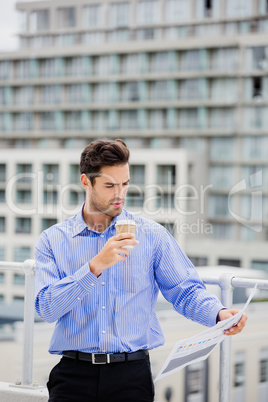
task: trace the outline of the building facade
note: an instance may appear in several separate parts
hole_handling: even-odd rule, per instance
[[[33,219],[27,208],[37,202],[31,190],[35,175],[42,175],[44,188],[41,202],[45,212],[48,206],[59,203],[57,185],[62,184],[61,170],[74,169],[69,173],[70,184],[77,185],[77,160],[68,155],[78,155],[88,142],[100,137],[123,138],[135,153],[146,150],[146,157],[132,171],[134,181],[128,204],[145,214],[144,201],[158,188],[156,207],[168,210],[168,216],[155,213],[153,218],[167,225],[196,265],[213,265],[222,264],[268,270],[268,261],[266,249],[268,236],[268,134],[266,126],[268,102],[268,5],[266,0],[98,0],[56,0],[18,3],[20,48],[16,52],[0,54],[0,145],[1,149],[0,172],[0,260],[23,260],[33,255],[34,242],[42,229],[56,222],[57,217],[40,214]],[[19,174],[22,178],[16,184],[16,198],[13,203],[26,210],[22,216],[7,205],[7,185]],[[180,173],[176,160],[193,152],[199,155],[194,163],[189,163],[187,173]],[[75,190],[68,195],[71,205],[80,205],[83,195]],[[159,154],[154,170],[147,167],[147,161],[154,160],[153,151]],[[36,171],[36,155],[40,156],[42,163]],[[147,185],[137,183],[142,177],[146,177]],[[49,156],[52,150],[58,155],[53,161]],[[4,288],[6,278],[2,273],[0,279]],[[201,171],[202,181],[195,175]],[[198,160],[199,167],[194,169]]]

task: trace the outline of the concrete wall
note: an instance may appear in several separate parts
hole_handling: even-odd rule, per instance
[[[35,389],[25,388],[21,386],[15,386],[8,383],[0,382],[0,401],[3,402],[48,402],[48,393],[45,387]]]

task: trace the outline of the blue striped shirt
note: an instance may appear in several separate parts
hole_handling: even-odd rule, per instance
[[[124,209],[120,216],[114,218],[109,227],[102,233],[90,229],[85,223],[81,209],[78,214],[44,231],[39,238],[36,245],[36,296],[35,305],[37,313],[46,321],[56,323],[49,348],[50,353],[61,354],[63,350],[77,350],[85,352],[104,352],[109,353],[135,351],[139,349],[151,349],[164,344],[164,337],[155,312],[155,306],[159,290],[174,307],[177,312],[204,325],[211,326],[215,324],[217,315],[222,306],[218,299],[207,292],[195,269],[190,261],[182,251],[176,241],[165,228],[155,222],[132,214]],[[137,225],[136,238],[139,242],[130,253],[125,262],[120,262],[102,272],[98,278],[90,272],[89,261],[100,252],[107,240],[115,234],[115,224],[118,219],[134,219]]]

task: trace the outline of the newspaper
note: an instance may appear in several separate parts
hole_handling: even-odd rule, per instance
[[[219,321],[216,325],[201,333],[192,337],[177,342],[171,352],[155,380],[156,381],[179,370],[190,364],[200,361],[205,360],[217,345],[223,341],[225,336],[224,331],[236,325],[239,321],[243,313],[252,299],[257,289],[257,284],[256,284],[243,308],[235,315],[225,320]]]

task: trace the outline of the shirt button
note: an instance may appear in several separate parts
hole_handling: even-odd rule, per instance
[[[103,311],[106,307],[104,306],[102,306]]]
[[[107,332],[104,330],[102,330],[102,333],[105,334]]]
[[[91,283],[91,286],[94,286],[94,283]]]
[[[100,235],[101,238],[104,238],[104,235]]]
[[[77,300],[81,300],[80,296],[79,298],[78,296]]]
[[[105,349],[101,351],[104,353],[107,351]]]
[[[103,287],[105,284],[105,282],[100,283],[102,284]]]

